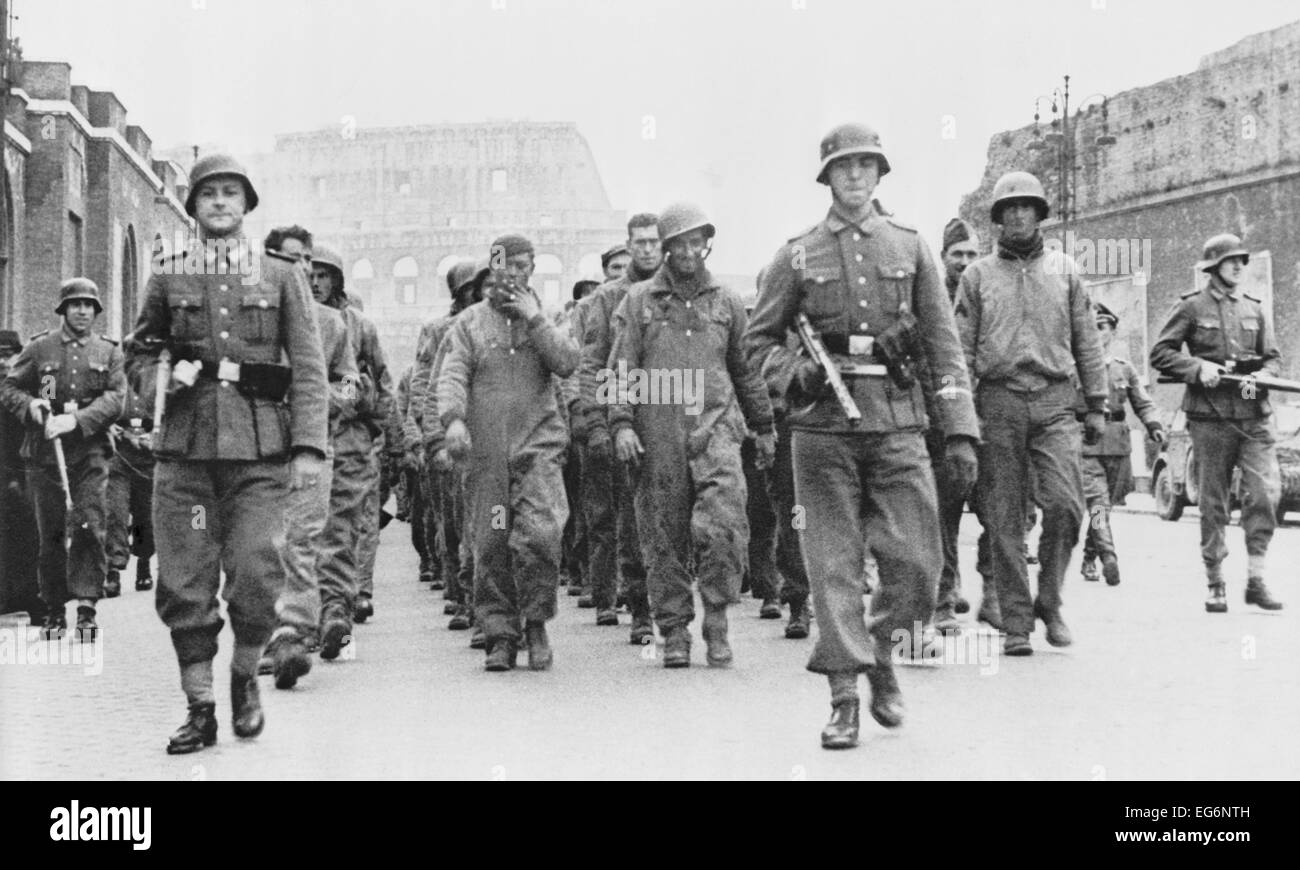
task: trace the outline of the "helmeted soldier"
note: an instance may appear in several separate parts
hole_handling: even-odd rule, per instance
[[[746,342],[751,363],[779,381],[771,386],[788,397],[797,501],[804,510],[801,539],[820,634],[807,669],[828,676],[834,712],[821,737],[825,748],[846,748],[858,743],[858,674],[866,672],[872,690],[871,713],[882,726],[895,727],[903,721],[901,696],[890,652],[901,636],[921,642],[916,630],[930,617],[942,561],[934,482],[924,441],[927,399],[941,417],[931,423],[945,434],[945,451],[954,478],[967,483],[975,476],[977,427],[951,309],[929,250],[915,229],[887,214],[871,199],[877,182],[892,169],[875,130],[858,124],[844,124],[822,138],[817,181],[830,187],[833,201],[827,217],[782,246],[765,270]],[[786,343],[802,314],[819,334],[861,416],[854,421],[828,388],[827,374],[814,359],[797,356]],[[877,561],[879,578],[867,620],[862,599],[864,554],[869,550]]]
[[[1279,375],[1281,361],[1270,317],[1260,300],[1242,291],[1241,285],[1250,254],[1237,236],[1226,233],[1207,239],[1198,268],[1210,276],[1204,289],[1189,291],[1176,303],[1150,355],[1151,364],[1161,372],[1187,383],[1183,403],[1196,460],[1201,532],[1201,550],[1209,587],[1206,610],[1215,613],[1227,611],[1226,585],[1221,566],[1227,554],[1225,531],[1229,516],[1229,493],[1234,468],[1240,468],[1243,503],[1241,517],[1248,557],[1246,602],[1268,610],[1282,610],[1282,603],[1272,598],[1264,579],[1267,552],[1276,524],[1276,510],[1281,494],[1280,473],[1276,451],[1276,427],[1266,391],[1248,383],[1237,386],[1220,381],[1225,370],[1241,375],[1257,372]]]
[[[1076,418],[1076,382],[1081,386],[1085,402],[1084,439],[1092,444],[1102,436],[1107,393],[1101,349],[1089,300],[1073,261],[1059,251],[1045,251],[1039,224],[1050,211],[1040,182],[1032,174],[1017,171],[1004,174],[994,186],[991,219],[1000,229],[996,252],[972,263],[962,274],[955,313],[969,368],[977,383],[976,405],[983,429],[978,496],[978,515],[989,536],[991,570],[996,578],[1001,615],[1007,635],[1003,650],[1009,655],[1032,655],[1029,637],[1038,618],[1045,622],[1047,641],[1054,646],[1068,646],[1073,640],[1061,614],[1061,590],[1070,555],[1078,539],[1084,504],[1079,455],[1080,426]],[[1033,496],[1043,514],[1039,550],[1040,567],[1037,599],[1031,598],[1025,553],[1025,505],[1033,470]]]
[[[568,377],[579,363],[578,345],[544,315],[537,294],[527,285],[535,267],[533,243],[519,235],[506,235],[494,240],[489,257],[492,272],[483,282],[485,300],[456,317],[447,335],[445,357],[436,385],[437,407],[449,455],[466,466],[466,509],[474,554],[474,602],[476,619],[485,634],[487,671],[503,671],[513,669],[520,641],[527,642],[530,669],[550,668],[553,658],[545,623],[554,617],[562,531],[568,511],[563,488],[561,463],[568,439],[556,398],[555,378]]]
[[[151,448],[154,395],[151,384],[139,391],[126,382],[121,413],[109,431],[113,448],[106,494],[106,548],[108,572],[104,587],[105,598],[120,595],[120,573],[125,571],[131,555],[136,558],[136,591],[147,591],[154,588],[150,563],[155,551],[152,515],[152,494],[155,464]],[[123,343],[129,346],[133,336],[127,336]]]
[[[122,353],[116,341],[90,332],[96,317],[104,310],[95,283],[80,276],[63,283],[56,312],[63,317],[62,327],[35,335],[12,364],[0,388],[0,403],[28,424],[21,454],[28,463],[28,485],[34,503],[40,538],[39,584],[47,612],[43,626],[43,637],[60,638],[66,629],[65,605],[71,597],[77,600],[77,638],[86,642],[97,639],[96,606],[106,578],[105,505],[110,449],[106,433],[121,412],[125,382]],[[61,439],[69,490],[65,493],[54,440]]]
[[[664,641],[664,667],[689,667],[695,578],[705,610],[702,628],[708,665],[728,668],[734,659],[728,636],[727,606],[738,602],[748,547],[747,497],[740,451],[747,429],[755,432],[759,467],[770,468],[775,450],[771,404],[757,369],[746,364],[742,344],[747,319],[741,297],[715,280],[705,267],[716,233],[715,226],[697,206],[676,202],[658,217],[665,260],[651,279],[632,285],[612,317],[613,343],[605,387],[615,391],[608,418],[618,460],[635,465],[636,514],[653,616]],[[629,376],[637,382],[619,383]]]
[[[22,417],[0,411],[0,613],[26,611],[31,625],[41,625],[44,621],[46,609],[41,599],[38,579],[39,535],[27,484],[27,463],[21,455],[25,434],[26,413]],[[23,347],[19,334],[12,330],[0,330],[0,383],[7,376]]]
[[[1095,317],[1104,357],[1108,397],[1105,427],[1101,438],[1094,444],[1084,444],[1082,450],[1083,487],[1088,513],[1082,574],[1085,581],[1099,580],[1096,562],[1099,557],[1107,585],[1120,584],[1120,572],[1109,518],[1111,507],[1130,491],[1132,444],[1124,406],[1129,403],[1150,437],[1158,443],[1164,443],[1166,437],[1154,403],[1143,386],[1133,365],[1124,357],[1113,352],[1115,333],[1119,320],[1112,310],[1098,301],[1095,305]]]
[[[158,556],[157,611],[171,631],[190,716],[168,743],[169,754],[188,753],[214,744],[217,732],[212,666],[223,625],[217,594],[223,593],[236,641],[230,670],[233,729],[238,737],[253,738],[265,727],[256,678],[257,662],[276,624],[275,604],[285,581],[280,549],[287,491],[316,485],[326,449],[328,408],[325,366],[308,288],[299,267],[288,258],[258,252],[243,234],[243,216],[257,206],[257,194],[243,167],[226,155],[210,155],[195,162],[185,209],[199,224],[200,237],[151,276],[134,333],[129,367],[138,389],[154,382],[154,363],[164,349],[174,360],[161,428],[152,434],[155,459],[154,521]]]

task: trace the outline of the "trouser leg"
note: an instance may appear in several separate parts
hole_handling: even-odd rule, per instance
[[[749,533],[748,550],[746,556],[752,594],[764,600],[779,598],[781,583],[776,564],[776,516],[771,497],[768,472],[757,467],[757,447],[751,438],[741,444],[740,455],[744,482],[747,493],[745,511]]]
[[[1084,510],[1084,496],[1080,469],[1081,427],[1073,411],[1074,392],[1071,387],[1046,391],[1031,402],[1031,427],[1028,448],[1033,470],[1032,476],[1035,499],[1042,513],[1038,553],[1040,562],[1037,603],[1043,612],[1053,613],[1060,609],[1064,579],[1073,550],[1077,543]]]
[[[693,503],[690,518],[694,563],[701,598],[707,609],[738,603],[750,532],[747,514],[746,476],[742,465],[739,444],[715,431],[706,449],[690,459],[690,474],[693,493]],[[775,584],[775,566],[770,560],[771,576],[762,582]],[[774,544],[774,538],[769,538],[769,552]],[[769,591],[774,597],[779,591],[772,587]]]
[[[776,560],[781,579],[781,601],[788,604],[803,603],[809,595],[809,581],[800,542],[800,529],[807,524],[802,507],[796,504],[791,430],[787,419],[782,415],[776,421],[777,442],[775,459],[769,476],[770,488],[776,523]]]
[[[581,451],[583,467],[581,507],[585,512],[588,564],[587,576],[591,585],[595,606],[599,609],[613,608],[617,594],[618,577],[614,498],[615,494],[612,478],[612,455],[609,450],[590,450],[584,446]]]
[[[157,538],[159,567],[155,602],[159,617],[171,632],[172,643],[181,667],[213,659],[217,651],[217,638],[223,625],[218,600],[220,586],[223,512],[219,508],[219,482],[216,478],[217,463],[173,461],[162,461],[156,466],[154,492],[154,525]]]
[[[989,570],[996,583],[998,599],[1006,632],[1028,636],[1033,630],[1034,618],[1027,569],[1023,550],[1025,514],[1024,504],[1028,487],[1028,443],[1030,423],[1028,400],[1022,395],[990,384],[977,391],[977,403],[983,438],[979,458],[979,496],[977,506],[986,537]]]

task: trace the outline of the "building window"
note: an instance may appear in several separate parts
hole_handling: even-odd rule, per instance
[[[84,232],[82,219],[74,213],[69,212],[68,216],[70,228],[68,242],[71,246],[71,250],[65,250],[64,263],[72,266],[73,276],[84,276],[83,258],[84,252]]]
[[[407,305],[414,305],[417,301],[418,265],[415,259],[409,255],[396,261],[393,268],[393,274],[397,291],[397,299],[400,304]]]
[[[315,196],[320,197],[325,197],[327,190],[327,179],[323,176],[316,176],[312,178],[312,183]]]
[[[507,191],[507,173],[505,169],[496,169],[492,171],[491,177],[492,191],[499,193]]]

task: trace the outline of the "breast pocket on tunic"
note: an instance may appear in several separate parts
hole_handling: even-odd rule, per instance
[[[96,398],[108,388],[109,370],[107,365],[97,365],[93,364],[88,367],[81,398],[87,400]]]
[[[1259,338],[1261,326],[1259,318],[1255,316],[1241,317],[1242,347],[1243,351],[1254,353],[1259,352]]]
[[[840,270],[809,269],[805,272],[801,287],[803,298],[802,308],[816,328],[820,330],[831,327],[844,311],[846,306],[846,284]]]
[[[1203,356],[1214,354],[1221,354],[1225,352],[1223,331],[1217,319],[1207,318],[1198,318],[1194,325],[1190,350],[1194,355]]]
[[[239,331],[245,341],[260,343],[269,343],[277,340],[279,336],[280,306],[280,293],[260,290],[257,292],[245,294],[241,297]]]
[[[59,383],[62,366],[59,362],[42,363],[38,371],[38,397],[54,404],[59,400]]]
[[[204,309],[204,297],[202,293],[178,293],[168,293],[168,304],[171,315],[171,338],[180,341],[192,341],[206,338],[208,334],[207,322]]]

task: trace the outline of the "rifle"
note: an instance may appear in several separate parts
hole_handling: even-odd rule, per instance
[[[158,355],[158,365],[155,378],[154,414],[152,432],[157,433],[160,429],[164,413],[167,391],[171,378],[171,352],[165,348]]]
[[[73,503],[65,454],[61,437],[52,438],[62,488],[65,498],[65,508],[70,514],[73,509]],[[39,423],[43,426],[53,412],[48,410]]]
[[[1281,392],[1300,393],[1300,381],[1291,380],[1262,375],[1239,375],[1224,372],[1220,377],[1220,383],[1232,384],[1243,386],[1251,382],[1256,389],[1267,389]],[[1164,384],[1182,384],[1186,386],[1193,386],[1180,378],[1163,375],[1157,378],[1157,383]]]
[[[849,421],[860,421],[862,416],[841,376],[840,372],[831,358],[819,336],[814,330],[806,314],[800,312],[795,320],[800,339],[809,355],[824,371],[828,382]]]

